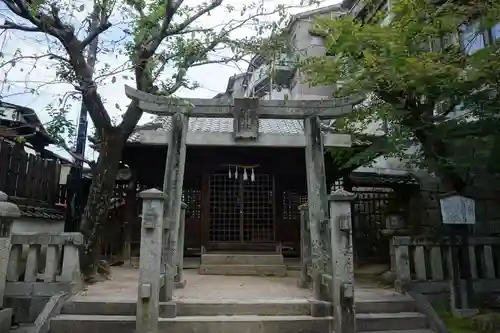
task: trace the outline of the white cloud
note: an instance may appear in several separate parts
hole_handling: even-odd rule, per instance
[[[7,96],[2,100],[28,107],[33,108],[44,123],[51,120],[44,110],[45,106],[66,92],[74,89],[69,84],[52,84],[44,85],[38,90],[38,94],[26,93],[25,88],[37,88],[41,83],[55,80],[55,62],[44,58],[38,62],[36,68],[32,68],[27,76],[30,63],[19,63],[7,73],[4,68],[0,68],[0,76],[12,84],[10,91],[1,90],[2,96]],[[213,64],[193,68],[188,71],[188,77],[199,83],[200,87],[195,90],[182,89],[178,91],[177,96],[196,98],[211,98],[218,93],[225,91],[229,77],[246,70],[246,63],[239,67],[233,64],[224,65]],[[38,34],[9,31],[0,36],[0,44],[6,60],[20,48],[23,55],[33,55],[45,53],[50,42],[45,35]],[[116,80],[114,84],[107,83],[98,89],[105,102],[111,117],[119,117],[121,111],[114,106],[119,105],[120,109],[124,110],[129,102],[124,93],[124,83],[132,84],[122,76],[129,73],[121,73],[116,75]],[[87,14],[86,10],[91,8],[91,0],[62,0],[61,8],[65,8],[66,13],[71,13],[71,21],[77,25],[84,20]],[[239,14],[238,10],[229,15],[221,9],[217,9],[209,16],[205,16],[199,19],[198,24],[204,27],[219,25],[225,21],[236,18]],[[107,63],[113,68],[125,63],[127,58],[112,51],[107,54],[98,57],[97,71]],[[122,33],[120,29],[124,26],[124,22],[102,35],[103,39],[114,39]],[[0,7],[0,16],[16,22],[23,23],[8,11],[2,3]],[[79,105],[73,105],[69,118],[77,123],[79,109]],[[244,0],[233,0],[224,2],[238,8],[248,3]],[[233,34],[240,37],[252,33],[252,29],[241,29]],[[272,9],[277,2],[270,0],[263,0],[266,8]],[[304,7],[289,10],[292,14],[310,9]],[[286,4],[295,6],[299,5],[299,0],[286,0]],[[112,23],[122,20],[117,12],[111,19]],[[322,3],[322,6],[340,2],[340,0],[329,0]],[[199,4],[199,0],[186,0],[184,3],[194,5]],[[95,157],[95,153],[87,148],[87,157],[91,158]],[[81,12],[74,10],[82,5],[86,6],[85,10]],[[56,149],[58,153],[69,156],[60,149]],[[151,118],[146,116],[141,119],[141,123]]]

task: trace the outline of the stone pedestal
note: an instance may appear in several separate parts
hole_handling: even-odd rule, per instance
[[[5,308],[7,309],[0,309],[0,332],[5,333],[9,332],[11,326],[13,310],[9,308]]]
[[[345,333],[356,333],[356,312],[354,298],[354,275],[353,258],[352,235],[351,201],[355,199],[355,194],[341,189],[332,192],[329,196],[330,212],[331,240],[331,254],[333,266],[332,296],[332,300],[334,319],[334,331]]]
[[[165,284],[165,280],[161,276],[162,237],[163,231],[164,207],[166,198],[166,194],[156,189],[152,189],[142,192],[138,195],[143,199],[140,255],[138,293],[136,315],[136,333],[157,333],[158,329],[159,307],[161,283]]]

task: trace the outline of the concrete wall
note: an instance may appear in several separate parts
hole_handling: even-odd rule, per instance
[[[295,56],[298,56],[299,60],[303,60],[310,57],[325,55],[325,49],[321,38],[311,35],[310,32],[314,20],[310,18],[297,20],[290,31],[289,40],[292,49]],[[291,100],[298,100],[328,99],[332,98],[333,86],[311,86],[307,81],[307,77],[298,69],[292,81],[291,88]]]

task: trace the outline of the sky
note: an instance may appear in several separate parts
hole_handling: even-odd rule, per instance
[[[49,122],[51,118],[45,109],[47,105],[61,97],[66,93],[75,90],[72,86],[65,84],[50,84],[46,83],[54,80],[56,68],[56,62],[45,59],[37,60],[36,67],[33,59],[18,61],[14,67],[7,66],[0,68],[0,77],[4,79],[0,83],[0,93],[3,101],[17,104],[34,109],[43,123]],[[118,53],[111,42],[124,37],[123,12],[116,11],[109,21],[115,25],[101,36],[101,42],[105,43],[102,48],[107,50],[99,54],[96,75],[107,66],[117,71],[117,75],[107,77],[106,81],[100,84],[98,91],[104,100],[111,117],[120,120],[120,110],[124,110],[129,102],[124,93],[124,84],[134,85],[132,81],[128,80],[129,72],[118,72],[126,57]],[[225,91],[228,80],[231,76],[246,70],[247,64],[213,64],[192,68],[186,73],[189,79],[196,81],[200,87],[194,90],[180,89],[176,96],[190,98],[211,98],[218,93]],[[39,33],[8,31],[0,34],[0,47],[1,52],[0,63],[18,55],[40,55],[46,53],[50,40],[45,36]],[[77,27],[85,18],[92,2],[88,0],[58,0],[63,13],[65,9],[72,16],[63,16]],[[211,27],[216,26],[231,19],[237,19],[241,16],[239,10],[228,13],[221,9],[217,9],[209,16],[204,16],[197,21],[202,27]],[[11,13],[2,2],[0,6],[0,22],[3,23],[5,19],[19,23],[25,23]],[[288,6],[299,6],[299,0],[284,0],[280,2],[271,0],[263,0],[265,4],[265,8],[270,10],[278,3],[284,4]],[[79,108],[79,103],[73,103],[68,118],[77,123]],[[225,0],[223,4],[229,4],[239,9],[250,1],[243,0]],[[240,29],[234,33],[233,37],[243,36],[254,33],[249,29]],[[288,11],[293,14],[315,8],[311,7],[293,8]],[[53,151],[65,157],[70,157],[63,149],[55,147],[50,147]],[[97,153],[87,148],[86,157],[90,159],[97,159]],[[321,7],[341,2],[340,0],[327,0],[321,2]],[[222,50],[217,52],[213,57],[229,56],[230,52]],[[145,115],[139,123],[145,123],[151,119],[151,115]],[[186,0],[186,4],[198,4],[202,1]],[[171,69],[166,69],[165,74],[170,76],[174,73]],[[31,89],[36,89],[37,93],[25,92],[26,88]],[[89,135],[93,131],[89,128]]]

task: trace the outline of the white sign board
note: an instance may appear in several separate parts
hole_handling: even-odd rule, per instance
[[[469,198],[457,195],[453,195],[448,197],[440,199],[440,204],[441,210],[442,220],[444,224],[475,224],[475,203],[474,199]]]

